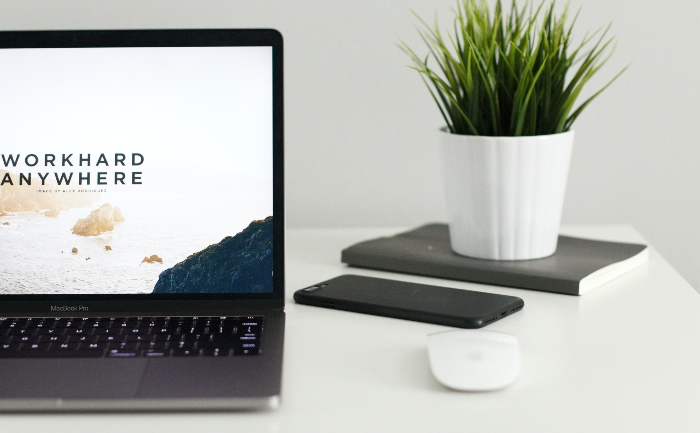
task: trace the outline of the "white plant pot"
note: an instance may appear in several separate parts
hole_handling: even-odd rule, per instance
[[[451,244],[453,251],[459,254],[476,258],[499,260],[520,260],[542,258],[552,255],[556,249],[574,136],[574,131],[550,135],[518,137],[492,137],[457,135],[442,130],[441,134],[443,149],[443,165]]]

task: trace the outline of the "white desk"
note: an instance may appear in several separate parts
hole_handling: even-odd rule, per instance
[[[700,297],[652,247],[649,264],[581,297],[489,286],[349,268],[339,262],[341,249],[355,242],[401,231],[388,229],[290,229],[287,238],[287,319],[282,407],[275,412],[222,414],[0,415],[0,432],[48,431],[53,432],[177,432],[218,431],[235,432],[467,432],[635,432],[690,431],[700,428]],[[426,335],[447,327],[297,305],[291,299],[295,290],[344,273],[355,273],[520,296],[525,302],[524,310],[487,327],[519,336],[524,361],[519,380],[507,390],[490,393],[462,393],[446,390],[431,377],[426,352]],[[622,241],[646,242],[633,228],[622,226],[565,227],[564,234]]]

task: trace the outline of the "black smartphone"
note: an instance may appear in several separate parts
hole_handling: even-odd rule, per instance
[[[343,275],[299,290],[294,293],[294,299],[296,303],[382,316],[437,324],[463,328],[480,328],[501,319],[522,309],[525,301],[518,297],[422,284],[355,275]]]

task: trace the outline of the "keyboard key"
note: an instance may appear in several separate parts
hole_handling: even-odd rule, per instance
[[[0,344],[0,351],[14,351],[18,350],[22,343],[3,343],[5,344]]]
[[[142,351],[142,356],[149,357],[165,357],[170,356],[169,350],[168,350],[146,349]]]
[[[202,349],[201,352],[202,356],[211,356],[215,357],[222,356],[228,356],[230,352],[230,349],[224,349],[214,348],[212,349]]]
[[[178,337],[167,334],[158,334],[154,335],[150,335],[151,342],[152,341],[157,342],[161,342],[174,341],[178,339]]]
[[[30,351],[47,350],[51,344],[52,343],[22,343],[22,344],[19,350],[28,351]]]
[[[92,350],[92,349],[104,351],[107,347],[109,343],[99,342],[83,342],[85,343],[81,343],[78,350],[83,350],[87,349]]]
[[[143,327],[145,328],[123,328],[122,335],[147,335],[150,333],[151,329],[147,327]]]
[[[242,356],[257,355],[259,354],[259,349],[257,348],[234,348],[234,355],[239,356],[244,355]]]
[[[161,328],[165,326],[166,322],[167,321],[163,318],[159,319],[151,318],[147,318],[149,319],[145,319],[141,322],[143,327],[144,326],[151,328]]]
[[[177,320],[179,327],[184,328],[191,328],[196,321],[196,318],[186,317],[184,318],[178,318]]]
[[[55,321],[53,328],[76,328],[80,326],[82,326],[82,321],[70,318],[60,318]]]
[[[62,343],[56,342],[58,343],[51,343],[51,350],[56,351],[72,351],[77,349],[79,344],[80,343],[74,343],[66,342]]]
[[[257,349],[258,347],[259,346],[255,343],[245,343],[238,346],[238,347],[242,349]]]
[[[260,339],[255,335],[251,335],[247,334],[249,335],[244,335],[237,338],[236,340],[237,342],[242,344],[249,343],[254,343],[258,341]]]
[[[171,342],[170,346],[174,348],[185,350],[188,350],[198,348],[197,343],[198,342],[187,342],[180,341],[176,342]]]
[[[173,349],[172,352],[172,356],[198,356],[199,354],[199,350],[197,349]]]
[[[23,326],[26,328],[34,328],[45,327],[47,326],[44,320],[45,319],[29,319],[25,325]]]
[[[70,336],[60,335],[37,335],[37,341],[42,342],[68,342],[70,338]]]
[[[151,336],[147,335],[128,335],[124,336],[121,337],[124,337],[124,342],[144,341],[151,341]]]
[[[164,351],[165,351],[169,349],[170,348],[170,344],[166,342],[150,342],[141,346],[147,350]]]
[[[214,342],[232,342],[237,340],[238,339],[234,336],[236,335],[228,334],[214,334],[210,337],[209,341]]]
[[[119,328],[95,328],[92,333],[92,335],[121,335],[123,329]]]
[[[18,327],[25,327],[25,326],[30,319],[31,318],[17,318],[19,319],[14,319],[15,326]]]
[[[210,326],[206,323],[211,322],[204,319],[198,321],[192,324],[193,325],[189,327],[182,333],[194,334],[198,334],[209,333],[209,328]]]
[[[109,328],[112,321],[108,318],[102,318],[100,319],[92,319],[83,324],[83,328]]]
[[[123,319],[115,320],[113,321],[111,326],[115,328],[138,328],[141,321],[137,318],[121,318]]]
[[[140,348],[140,342],[110,342],[112,343],[108,343],[108,347],[110,350],[113,349],[128,350],[133,351]]]
[[[53,328],[41,328],[36,330],[36,335],[61,335],[65,332],[65,328],[57,328],[59,329]]]
[[[6,335],[32,335],[38,331],[34,328],[10,328]]]
[[[198,346],[200,349],[207,350],[218,350],[223,352],[227,352],[235,346],[234,341],[229,341],[227,342],[215,342],[199,343]]]
[[[88,328],[88,329],[69,327],[67,327],[65,331],[64,335],[80,335],[89,334],[92,330]]]
[[[119,358],[125,358],[134,357],[138,356],[139,353],[135,350],[131,349],[110,349],[106,352],[108,357]]]
[[[99,334],[97,335],[93,335],[95,343],[96,342],[114,342],[112,341],[120,342],[124,341],[125,336],[117,335],[105,335]]]

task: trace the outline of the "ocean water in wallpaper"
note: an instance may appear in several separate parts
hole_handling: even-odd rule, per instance
[[[241,197],[241,206],[232,206],[233,201],[222,200],[221,194],[166,194],[159,195],[136,194],[125,200],[108,203],[119,208],[124,221],[114,223],[113,230],[92,236],[83,236],[72,232],[77,223],[107,202],[98,200],[91,206],[60,211],[57,216],[47,216],[40,212],[16,212],[0,217],[0,246],[2,253],[0,264],[0,293],[29,294],[108,294],[113,293],[128,294],[151,293],[161,273],[184,260],[189,256],[242,231],[255,219],[264,219],[266,214],[255,215],[255,210],[244,204],[252,201]]]

